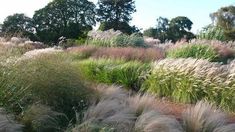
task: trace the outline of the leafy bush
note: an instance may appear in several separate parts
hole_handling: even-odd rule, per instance
[[[148,64],[144,64],[140,62],[134,61],[126,62],[122,60],[98,59],[100,60],[88,59],[90,60],[87,60],[81,61],[76,64],[87,78],[91,80],[94,80],[98,82],[111,84],[114,83],[123,85],[127,87],[127,88],[131,88],[135,90],[138,90],[140,86],[141,82],[140,76],[141,76],[143,72],[147,70],[149,66]]]
[[[219,55],[212,46],[208,45],[200,44],[185,44],[187,45],[178,46],[180,47],[170,49],[167,53],[167,57],[172,58],[188,58],[190,57],[200,59],[208,59],[210,61],[219,61]]]

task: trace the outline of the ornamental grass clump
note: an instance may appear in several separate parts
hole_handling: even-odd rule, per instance
[[[193,58],[202,59],[206,59],[210,61],[219,61],[219,54],[217,53],[216,52],[213,47],[209,45],[197,44],[187,44],[180,46],[176,48],[171,48],[173,49],[168,50],[167,55],[167,57],[172,58],[189,58],[189,57]]]
[[[144,95],[130,96],[123,90],[118,87],[112,86],[111,87],[97,88],[102,90],[101,97],[98,102],[88,108],[88,109],[85,113],[81,124],[78,123],[74,128],[69,128],[73,131],[87,131],[89,132],[106,130],[109,131],[115,131],[132,132],[137,131],[152,132],[156,131],[169,132],[173,131],[174,132],[180,132],[182,128],[177,120],[172,117],[163,114],[157,109],[158,105],[154,106],[155,105],[153,96],[148,95]],[[134,101],[134,99],[138,99],[138,101]],[[140,101],[140,104],[137,102]],[[104,92],[104,96],[102,95]]]
[[[140,62],[135,61],[131,61],[127,62],[123,60],[100,59],[97,60],[93,59],[92,59],[88,59],[90,60],[79,61],[74,64],[75,65],[79,66],[80,70],[87,79],[95,81],[101,83],[106,83],[111,84],[113,83],[122,85],[126,87],[127,88],[135,90],[139,90],[142,81],[141,76],[149,67],[149,64],[144,64]]]
[[[31,105],[39,103],[44,106],[48,106],[52,112],[46,113],[44,114],[45,107],[39,107],[32,110],[37,110],[37,117],[32,117],[39,120],[37,124],[34,124],[36,119],[31,120],[27,120],[27,123],[25,123],[25,127],[35,130],[41,129],[44,130],[41,126],[48,127],[42,123],[40,119],[49,116],[54,116],[53,113],[60,113],[64,115],[68,118],[63,126],[61,124],[57,124],[61,129],[66,127],[65,123],[74,123],[76,112],[82,112],[86,109],[93,98],[96,98],[96,95],[91,88],[86,86],[84,81],[78,69],[71,65],[71,61],[69,57],[64,54],[59,53],[55,54],[46,54],[35,56],[31,58],[26,59],[22,59],[11,65],[5,66],[0,66],[0,78],[1,82],[0,93],[0,105],[10,112],[14,114],[20,121],[24,122],[24,119],[31,115],[28,109],[32,108],[36,108],[38,106],[31,107]],[[46,123],[49,128],[54,127],[48,124],[49,118]],[[47,108],[46,111],[50,111]],[[27,116],[27,111],[29,113]],[[35,126],[40,125],[35,128]],[[23,117],[20,115],[24,115]]]
[[[3,132],[23,132],[24,125],[22,125],[18,123],[15,120],[14,122],[14,117],[13,115],[9,115],[3,108],[0,108],[0,131]]]
[[[153,64],[152,69],[149,75],[147,75],[146,79],[142,86],[142,90],[150,92],[155,94],[161,97],[168,97],[173,100],[178,102],[193,103],[197,102],[199,100],[205,99],[215,103],[220,106],[227,110],[233,110],[235,106],[234,97],[231,95],[234,94],[234,84],[235,80],[234,75],[234,63],[232,62],[226,65],[222,65],[218,63],[212,63],[206,60],[187,58],[189,59],[166,59],[158,61]]]
[[[39,104],[34,104],[27,108],[22,115],[22,117],[21,122],[26,125],[25,126],[24,131],[35,131],[39,132],[52,131],[63,131],[68,126],[69,122],[69,120],[65,114],[61,113],[51,110],[51,108],[47,106]]]
[[[111,29],[112,30],[102,31],[92,31],[88,33],[89,38],[86,43],[89,45],[92,45],[106,47],[130,47],[128,46],[135,47],[145,47],[147,46],[144,41],[144,39],[143,37],[136,34],[128,35],[126,35],[122,33],[119,31],[115,31]]]
[[[235,130],[235,125],[228,122],[229,121],[227,116],[224,112],[220,110],[214,105],[205,101],[201,101],[194,105],[190,105],[176,118],[175,116],[165,113],[165,109],[161,108],[167,105],[159,105],[164,103],[153,96],[148,94],[139,95],[131,95],[126,93],[128,92],[119,87],[113,86],[108,87],[108,86],[101,85],[97,87],[100,97],[93,105],[92,104],[84,114],[83,119],[74,126],[69,128],[67,131],[84,131],[89,132],[102,131],[113,132],[117,131],[130,132],[192,132],[231,132]],[[158,103],[155,102],[162,102]]]
[[[74,115],[74,109],[77,111],[81,111],[86,107],[89,100],[90,95],[93,93],[91,89],[85,86],[83,80],[82,82],[82,77],[77,69],[71,65],[71,60],[66,55],[62,54],[44,54],[46,55],[37,56],[32,59],[23,60],[18,63],[15,67],[15,69],[18,75],[22,75],[20,77],[16,78],[18,82],[19,87],[25,87],[29,93],[24,96],[28,96],[32,102],[38,102],[38,101],[44,105],[49,105],[52,109],[65,114],[70,118]]]
[[[228,121],[226,116],[225,113],[224,113],[218,109],[213,105],[207,102],[201,101],[191,108],[189,108],[184,112],[183,113],[182,117],[183,123],[183,127],[186,132],[213,132],[217,130],[221,129],[228,124]],[[235,129],[233,126],[233,130]],[[225,132],[227,132],[226,130]]]

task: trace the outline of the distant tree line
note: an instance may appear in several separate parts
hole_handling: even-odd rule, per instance
[[[86,38],[88,30],[89,32],[92,28],[98,22],[100,23],[99,30],[105,31],[110,29],[119,30],[126,34],[130,34],[141,31],[137,27],[133,26],[130,26],[129,22],[132,20],[131,14],[136,13],[135,0],[98,0],[97,5],[87,0],[54,0],[49,3],[43,8],[36,11],[35,12],[32,18],[28,17],[23,14],[16,14],[8,16],[0,26],[0,35],[12,36],[19,35],[17,36],[27,37],[32,40],[36,40],[48,43],[48,44],[53,43],[57,41],[59,37],[63,36],[67,38],[78,39],[82,39]],[[183,16],[179,16],[170,20],[163,17],[158,17],[156,27],[148,29],[144,31],[144,35],[147,36],[159,39],[163,42],[167,40],[170,40],[174,42],[181,40],[183,38],[188,40],[189,39],[195,38],[195,36],[191,31],[192,26],[193,22],[188,18]],[[216,12],[210,15],[212,19],[213,23],[209,26],[203,29],[206,30],[210,27],[217,27],[226,40],[235,40],[235,6],[228,6],[220,9]]]
[[[101,30],[108,30],[112,28],[116,30],[120,30],[124,33],[131,34],[139,30],[134,26],[130,26],[129,23],[131,19],[131,14],[136,11],[135,6],[134,0],[98,0],[97,6],[93,3],[87,0],[54,0],[49,3],[43,8],[36,11],[31,19],[23,14],[17,14],[11,15],[6,18],[1,26],[1,32],[5,35],[19,35],[24,37],[28,37],[33,40],[38,40],[49,43],[56,42],[60,36],[77,39],[80,38],[85,38],[89,30],[92,30],[92,26],[96,26],[96,22],[100,22],[101,24],[99,28]]]
[[[195,38],[196,36],[191,32],[190,31],[192,27],[192,21],[188,18],[183,16],[179,16],[170,20],[166,18],[160,17],[157,19],[157,23],[155,28],[150,28],[144,31],[144,36],[152,37],[158,39],[162,42],[167,41],[165,40],[170,40],[174,42],[181,40],[182,38],[189,39]],[[211,14],[210,15],[213,23],[203,28],[201,32],[199,34],[199,38],[206,39],[215,39],[225,41],[235,40],[235,6],[226,6],[228,7],[223,7],[218,10],[218,11]]]
[[[191,39],[195,37],[195,35],[191,32],[190,31],[192,27],[193,22],[188,18],[186,17],[180,16],[175,18],[174,18],[170,20],[166,18],[160,17],[157,19],[157,23],[156,28],[150,28],[144,31],[144,35],[147,36],[159,39],[162,42],[167,41],[165,40],[170,40],[174,42],[175,42],[183,38],[189,40],[187,39]]]

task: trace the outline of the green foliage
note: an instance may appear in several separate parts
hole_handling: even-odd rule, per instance
[[[181,40],[183,38],[188,40],[194,38],[194,34],[190,32],[191,29],[193,24],[191,20],[189,18],[181,16],[171,19],[170,24],[169,22],[169,27],[168,34],[169,40],[172,40],[174,42]]]
[[[151,74],[143,84],[141,89],[148,92],[153,93],[160,97],[169,97],[173,100],[177,102],[192,103],[194,103],[202,99],[205,95],[203,89],[206,88],[202,85],[201,80],[191,76],[190,74],[184,74],[176,70],[169,70],[162,68],[158,68],[160,69],[155,70],[155,72]]]
[[[192,22],[189,18],[181,16],[179,16],[174,18],[170,20],[169,20],[166,18],[160,17],[157,19],[157,23],[156,28],[151,28],[145,31],[145,35],[147,32],[147,36],[153,37],[157,39],[161,40],[161,42],[165,42],[166,40],[170,40],[174,42],[179,41],[182,39],[187,39],[187,40],[191,39],[195,37],[193,33],[191,32],[190,31],[193,23]]]
[[[148,64],[144,64],[140,62],[133,61],[127,62],[120,60],[101,59],[97,60],[89,59],[90,60],[81,61],[76,63],[76,65],[80,67],[80,71],[82,71],[85,76],[90,80],[94,80],[101,83],[106,83],[110,84],[114,83],[123,85],[127,88],[131,88],[134,90],[138,90],[140,86],[141,82],[140,76],[147,70],[149,66]]]
[[[120,30],[122,33],[129,34],[129,35],[136,32],[139,32],[139,29],[134,26],[130,26],[127,22],[120,22],[116,23],[112,22],[102,22],[100,25],[99,30],[104,31],[111,29],[118,30]]]
[[[135,27],[132,27],[128,24],[131,19],[131,14],[135,12],[135,1],[131,0],[107,0],[99,0],[98,3],[97,14],[98,18],[97,19],[101,24],[99,29],[102,30],[107,30],[111,29],[123,31],[121,32],[129,34],[133,33],[134,30],[135,32]]]
[[[198,39],[215,40],[225,41],[226,40],[223,29],[215,26],[210,25],[206,27],[201,31],[199,33],[197,36]]]
[[[210,61],[220,61],[219,55],[212,46],[203,44],[186,44],[184,45],[183,45],[178,48],[174,48],[170,49],[167,53],[167,57],[172,58],[188,58],[190,57],[200,59],[208,59]]]
[[[77,1],[71,0],[53,0],[53,1],[48,4],[48,5],[41,9],[36,11],[33,17],[36,27],[37,34],[40,38],[42,41],[49,42],[56,42],[57,40],[60,36],[64,36],[67,38],[76,38],[79,36],[86,36],[87,31],[92,29],[92,26],[95,25],[95,6],[93,3],[86,0],[81,0]]]
[[[166,40],[170,40],[169,36],[168,33],[169,35],[168,29],[169,31],[169,20],[166,18],[161,17],[157,18],[157,23],[155,31],[155,35],[154,37],[158,39],[162,42],[165,42]]]
[[[156,29],[152,28],[150,28],[145,30],[144,29],[143,35],[149,37],[153,37],[154,38],[156,34]]]
[[[234,18],[235,14],[235,6],[231,5],[232,6],[223,7],[221,8],[217,11],[211,14],[210,15],[212,19],[212,21],[214,21],[217,25],[218,26],[224,29],[225,30],[230,30],[234,28],[235,28],[235,22],[234,24],[235,16]]]
[[[37,39],[33,32],[34,32],[34,26],[33,21],[32,19],[28,17],[23,14],[17,14],[16,12],[16,14],[8,16],[4,21],[1,27],[2,29],[3,34],[7,35],[5,36],[9,36],[20,35],[22,37],[26,37],[32,39],[30,40],[35,40]]]
[[[228,40],[235,40],[234,38],[235,30],[235,22],[234,24],[235,18],[235,6],[231,5],[232,6],[223,7],[221,8],[217,11],[211,14],[210,15],[212,19],[212,20],[216,25],[218,27],[222,28],[224,31],[224,35],[227,41]]]

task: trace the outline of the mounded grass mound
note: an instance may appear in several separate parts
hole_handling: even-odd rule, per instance
[[[67,121],[63,123],[67,124],[74,122],[76,117],[76,113],[80,113],[84,111],[87,107],[92,99],[96,97],[96,95],[92,89],[86,86],[84,81],[78,69],[71,65],[71,61],[67,55],[61,54],[55,54],[48,54],[36,56],[32,58],[24,59],[20,59],[16,62],[9,65],[7,67],[3,66],[0,68],[1,74],[0,100],[1,106],[7,109],[7,111],[12,112],[21,120],[21,118],[25,124],[25,118],[26,118],[30,118],[26,116],[33,116],[35,115],[37,119],[43,118],[48,114],[54,117],[54,115],[50,113],[60,113],[67,117]],[[43,109],[37,108],[36,116],[32,111],[28,110],[36,107],[31,105],[37,104],[39,103],[44,106],[48,106],[50,108],[41,107]],[[28,122],[31,120],[27,120],[25,125],[32,124],[28,126],[33,129],[29,130],[38,130],[38,126],[37,128],[31,127],[34,120],[30,123]]]

